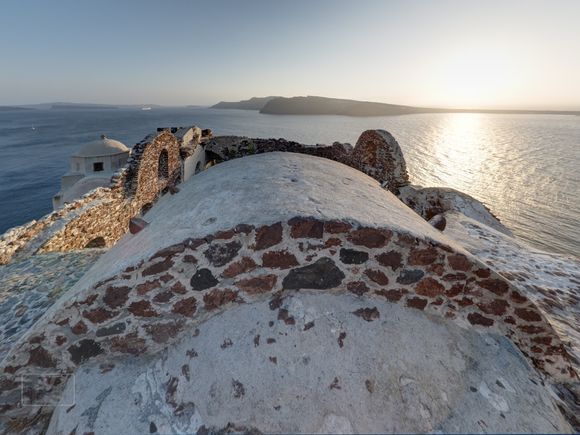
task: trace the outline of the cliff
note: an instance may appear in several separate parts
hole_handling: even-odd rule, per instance
[[[282,140],[227,137],[209,139],[202,145],[213,166],[182,183],[175,182],[173,194],[159,196],[131,233],[125,232],[74,284],[51,304],[33,325],[24,327],[1,362],[0,396],[3,430],[21,431],[56,433],[84,432],[119,433],[130,427],[139,433],[276,432],[572,432],[577,412],[578,374],[576,334],[563,335],[561,329],[577,312],[550,306],[556,303],[576,305],[574,283],[580,269],[576,260],[544,255],[517,243],[489,211],[461,192],[411,187],[400,147],[388,131],[364,131],[354,148],[337,142],[331,146],[310,146]],[[152,159],[138,159],[133,177],[121,176],[125,190],[138,193],[141,186],[157,186],[157,154],[175,144],[168,130],[142,141],[142,156],[151,151]],[[552,289],[537,290],[548,272],[560,274]],[[540,263],[541,270],[512,258],[512,252]],[[36,258],[38,254],[15,258],[7,267]],[[569,292],[570,299],[555,299],[560,292]],[[78,237],[79,227],[68,232]]]
[[[279,97],[270,96],[268,97],[253,97],[248,100],[244,100],[236,102],[228,102],[222,101],[210,107],[218,110],[219,109],[231,109],[254,110],[260,110],[271,100]]]
[[[390,104],[375,102],[332,98],[316,96],[300,96],[291,98],[279,97],[254,98],[238,102],[220,102],[212,108],[226,108],[259,110],[264,114],[291,115],[331,115],[354,116],[389,116],[425,113],[487,113],[510,114],[543,114],[566,115],[579,115],[579,111],[528,110],[506,109],[508,110],[480,109],[432,108]]]

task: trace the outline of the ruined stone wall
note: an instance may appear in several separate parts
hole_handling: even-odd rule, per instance
[[[395,138],[385,130],[367,130],[361,134],[354,149],[349,145],[336,142],[331,145],[322,145],[312,146],[282,139],[266,139],[231,136],[216,137],[208,141],[205,147],[209,160],[212,154],[217,161],[228,160],[249,155],[270,152],[290,152],[311,155],[325,158],[342,163],[358,170],[374,178],[390,191],[397,193],[398,189],[409,184],[409,179],[403,154]]]
[[[295,326],[295,321],[281,305],[286,294],[298,291],[350,292],[372,303],[372,299],[380,298],[478,329],[496,332],[510,338],[538,369],[559,381],[577,381],[577,375],[564,344],[536,306],[503,278],[475,259],[442,244],[418,238],[408,233],[359,226],[341,221],[323,221],[301,217],[256,228],[251,225],[242,225],[198,239],[188,239],[160,250],[148,259],[98,283],[66,301],[40,322],[13,349],[0,368],[3,376],[0,389],[0,403],[7,403],[4,410],[8,415],[21,416],[28,411],[16,408],[20,395],[20,375],[38,374],[34,392],[28,383],[23,386],[25,396],[41,402],[43,396],[58,395],[63,384],[54,385],[54,374],[69,375],[87,360],[101,361],[104,371],[114,363],[114,355],[143,355],[159,351],[204,320],[233,304],[269,299],[271,309],[277,311],[278,321]],[[378,316],[376,309],[370,308],[352,313],[370,321]],[[341,331],[337,341],[348,340],[348,331]],[[313,320],[303,330],[317,327]]]
[[[69,251],[92,246],[91,242],[98,241],[98,247],[111,246],[128,231],[129,220],[140,212],[144,206],[154,203],[160,195],[180,181],[181,171],[179,152],[179,140],[169,131],[162,131],[147,137],[133,148],[132,154],[126,166],[113,176],[110,187],[95,190],[60,210],[52,213],[37,221],[14,229],[7,233],[0,242],[0,264],[5,264],[20,252],[26,251],[29,246],[40,240],[40,244],[31,254],[38,252]],[[167,166],[168,177],[159,180],[158,173],[159,154],[164,150],[168,153]],[[52,234],[51,229],[60,224],[63,226]],[[74,213],[85,208],[78,216]]]

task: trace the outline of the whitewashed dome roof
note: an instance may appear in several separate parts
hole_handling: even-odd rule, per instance
[[[119,141],[107,138],[105,135],[101,135],[100,139],[86,144],[78,151],[73,155],[76,157],[90,157],[103,156],[116,155],[122,153],[128,153],[130,150],[124,144]]]

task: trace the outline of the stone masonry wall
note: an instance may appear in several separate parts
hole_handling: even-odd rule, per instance
[[[342,221],[322,221],[300,217],[256,228],[251,225],[242,225],[198,239],[188,239],[159,251],[146,260],[98,283],[66,301],[36,325],[13,349],[0,368],[0,403],[7,404],[0,410],[20,425],[32,418],[29,412],[52,413],[51,408],[18,408],[21,387],[26,398],[38,402],[50,397],[53,402],[59,397],[63,382],[55,382],[55,373],[67,377],[86,361],[100,361],[103,372],[111,368],[116,354],[140,356],[159,351],[186,333],[195,333],[195,325],[233,304],[269,299],[271,309],[277,311],[278,321],[295,326],[295,321],[281,305],[286,294],[298,291],[350,292],[369,301],[380,298],[478,329],[496,332],[510,338],[539,370],[562,382],[577,381],[578,377],[564,344],[536,306],[503,278],[472,257],[454,251],[447,246],[418,238],[410,234],[358,226]],[[371,322],[380,315],[375,308],[371,307],[352,313]],[[31,374],[37,375],[35,384],[27,383],[21,386],[20,379],[30,379]],[[349,337],[348,331],[340,331],[338,345]],[[304,333],[317,324],[304,325]],[[227,340],[221,346],[229,347]]]
[[[133,148],[131,156],[126,166],[112,178],[110,187],[98,189],[89,193],[79,200],[67,205],[61,210],[52,213],[38,221],[9,231],[0,243],[0,264],[6,264],[19,252],[47,233],[55,223],[65,221],[77,210],[86,206],[86,210],[66,223],[38,247],[35,252],[60,252],[85,248],[91,241],[102,239],[107,247],[111,246],[128,231],[129,220],[139,213],[144,205],[154,203],[159,195],[166,192],[168,188],[180,181],[181,171],[179,152],[180,142],[170,131],[163,131],[147,137]],[[164,149],[168,152],[168,178],[159,179],[158,174],[159,155]]]

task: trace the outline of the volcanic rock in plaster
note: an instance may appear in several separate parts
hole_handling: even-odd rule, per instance
[[[564,433],[572,431],[558,410],[550,393],[511,342],[494,334],[482,334],[379,299],[365,299],[346,294],[312,293],[301,292],[287,296],[279,310],[287,310],[296,322],[288,325],[266,301],[234,306],[200,324],[198,334],[188,334],[164,351],[146,359],[120,358],[110,361],[106,370],[94,364],[83,367],[67,386],[60,404],[75,402],[75,406],[56,406],[47,434],[97,432],[101,434],[123,433],[129,427],[136,433],[174,433],[229,430],[262,433],[330,432],[334,433],[421,432],[429,431],[471,433],[484,431],[495,433],[520,432]],[[360,316],[371,311],[373,316]]]

